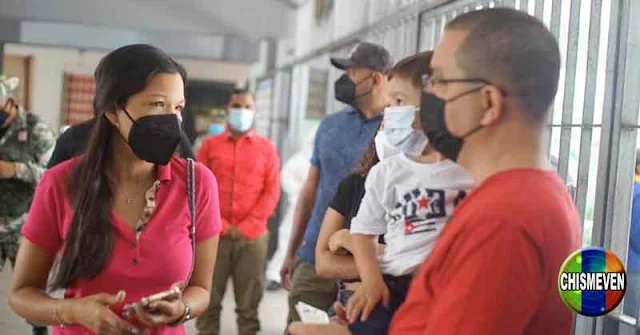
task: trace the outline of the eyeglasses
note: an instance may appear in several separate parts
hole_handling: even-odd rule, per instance
[[[427,74],[423,74],[421,77],[421,82],[423,90],[425,90],[429,87],[434,87],[437,85],[444,85],[454,83],[478,83],[486,85],[491,85],[496,87],[499,89],[503,96],[507,96],[507,92],[502,88],[491,82],[483,78],[462,78],[444,79],[440,79],[434,78]]]

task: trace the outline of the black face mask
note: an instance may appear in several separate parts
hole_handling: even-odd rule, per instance
[[[0,110],[0,127],[2,127],[10,115],[9,110],[9,108],[13,108],[13,103],[10,99],[5,106],[1,109]],[[11,102],[12,106],[10,107],[8,107]]]
[[[483,126],[479,125],[466,133],[465,135],[459,137],[450,133],[447,127],[445,117],[445,109],[446,103],[451,102],[463,96],[479,90],[478,88],[463,93],[451,99],[447,100],[442,99],[430,93],[422,92],[420,109],[421,125],[430,142],[437,151],[447,158],[455,162],[458,158],[460,152],[464,143],[464,139],[481,129]]]
[[[4,110],[0,110],[0,127],[2,127],[8,118],[9,117],[9,113],[8,112]]]
[[[356,99],[367,95],[371,93],[372,89],[364,94],[360,95],[356,95],[357,90],[357,86],[370,78],[372,74],[368,76],[361,81],[356,83],[344,73],[334,84],[335,98],[339,101],[357,108],[355,105]]]
[[[181,131],[177,116],[173,114],[153,115],[142,117],[135,121],[127,111],[123,109],[125,113],[133,123],[130,129],[127,142],[136,156],[148,162],[161,165],[166,165],[174,154],[181,140]]]

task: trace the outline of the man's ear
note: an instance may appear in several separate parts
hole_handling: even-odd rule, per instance
[[[378,72],[374,72],[372,78],[373,76],[373,84],[376,85],[376,86],[384,83],[386,79],[386,76],[382,73]]]
[[[504,112],[504,96],[502,92],[496,87],[491,85],[487,85],[481,89],[480,94],[481,103],[482,107],[485,111],[483,116],[480,121],[481,125],[488,126],[497,122],[502,116]]]

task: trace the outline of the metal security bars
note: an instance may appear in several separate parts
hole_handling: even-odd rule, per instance
[[[274,77],[266,77],[257,82],[257,85],[255,91],[255,106],[257,111],[259,111],[256,115],[253,127],[258,133],[264,136],[269,136],[270,120],[271,115],[276,111],[272,103],[273,102],[274,88]]]
[[[403,18],[386,27],[374,30],[368,34],[366,36],[364,40],[370,42],[379,44],[383,46],[397,59],[401,59],[414,53],[417,48],[418,36],[417,38],[418,30],[419,16],[417,14]]]
[[[637,91],[640,86],[638,49],[632,47],[638,45],[640,27],[637,23],[640,4],[626,1],[578,0],[538,0],[522,1],[459,1],[422,14],[420,50],[432,49],[437,43],[443,25],[453,14],[466,11],[470,7],[477,9],[485,7],[506,6],[528,11],[544,21],[559,41],[563,65],[561,73],[559,90],[549,118],[550,141],[549,146],[550,155],[556,160],[559,174],[576,189],[575,202],[584,221],[584,244],[604,245],[623,259],[627,256],[632,184],[638,123],[638,106]],[[622,327],[617,322],[632,325],[637,322],[627,317],[619,317],[623,312],[621,305],[608,319],[616,321],[613,325],[591,319],[579,318],[575,334],[601,334],[603,329]],[[635,57],[624,55],[624,51],[635,52]],[[635,20],[630,22],[631,13],[636,15]],[[625,97],[619,90],[631,95]],[[622,62],[626,65],[616,64],[615,60]],[[628,11],[619,11],[622,6]],[[616,109],[617,103],[622,105]]]
[[[528,12],[542,20],[558,40],[562,58],[562,65],[558,93],[548,120],[549,140],[549,154],[556,163],[558,172],[575,190],[575,202],[583,221],[584,245],[599,245],[611,250],[624,260],[629,247],[629,227],[636,148],[640,147],[639,123],[640,104],[640,0],[462,0],[454,1],[416,0],[407,2],[396,1],[396,7],[371,8],[370,21],[376,23],[331,43],[294,63],[279,69],[275,75],[275,92],[271,121],[278,120],[279,126],[271,126],[271,136],[289,130],[277,141],[291,144],[288,150],[295,150],[296,144],[301,143],[307,130],[307,99],[315,94],[309,92],[311,72],[319,70],[327,71],[326,93],[326,113],[334,112],[342,106],[333,97],[333,83],[341,73],[329,66],[329,56],[347,56],[358,39],[383,44],[398,60],[417,51],[430,50],[436,46],[447,22],[461,13],[486,7],[509,7]],[[623,314],[623,304],[605,318],[578,318],[575,334],[632,334],[635,328],[640,335],[640,321]],[[291,72],[288,85],[283,83],[287,77],[279,73]],[[290,103],[283,105],[279,102],[288,94]],[[387,0],[371,0],[377,3]],[[280,122],[286,116],[288,122]],[[392,8],[400,9],[394,14]]]
[[[271,111],[269,119],[270,123],[269,130],[269,136],[278,149],[280,147],[281,160],[285,160],[289,157],[285,146],[288,145],[286,140],[289,136],[289,129],[290,119],[289,115],[291,110],[290,105],[289,93],[291,89],[292,74],[291,71],[284,71],[276,73],[273,97],[273,107]]]

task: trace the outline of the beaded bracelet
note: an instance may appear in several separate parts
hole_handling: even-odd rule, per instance
[[[175,327],[180,325],[188,321],[192,318],[191,310],[191,306],[190,305],[187,301],[183,300],[182,299],[183,306],[184,304],[185,310],[183,316],[179,319],[169,324],[170,326]]]

